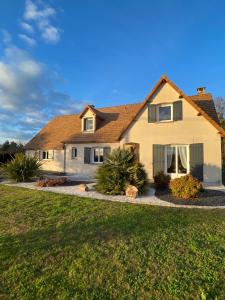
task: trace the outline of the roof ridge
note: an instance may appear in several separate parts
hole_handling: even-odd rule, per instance
[[[132,103],[123,104],[112,106],[99,107],[95,107],[95,109],[97,109],[98,111],[98,109],[113,108],[124,106],[138,105],[139,103],[139,105],[143,103],[143,101],[140,102]]]
[[[112,106],[98,107],[94,107],[95,110],[98,110],[108,108],[113,108],[125,106],[138,105],[139,103],[139,105],[143,103],[144,102],[138,102],[134,103],[131,103],[123,104]],[[77,114],[66,114],[56,115],[52,120],[56,118],[73,116],[80,116],[80,113],[75,113]]]
[[[212,93],[209,92],[209,93],[200,94],[188,95],[185,97],[198,97],[211,96],[212,98]]]

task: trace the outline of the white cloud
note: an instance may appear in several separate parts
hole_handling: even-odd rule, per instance
[[[11,39],[11,35],[7,30],[3,29],[2,31],[3,41],[6,45],[7,44],[11,43],[12,37]]]
[[[19,38],[26,42],[29,46],[35,46],[36,44],[36,40],[35,39],[28,36],[24,34],[19,34],[19,36],[18,34]]]
[[[43,39],[46,43],[55,44],[60,40],[62,30],[52,24],[52,20],[56,15],[56,11],[53,7],[49,6],[45,6],[47,5],[42,2],[36,3],[34,1],[30,0],[26,0],[25,5],[25,10],[23,16],[24,20],[25,21],[20,24],[23,28],[31,33],[29,30],[33,29],[29,22],[33,22],[33,24],[37,27],[41,34],[42,39]]]
[[[25,140],[31,138],[33,134],[39,130],[48,120],[56,115],[63,113],[75,113],[81,110],[85,102],[83,101],[76,101],[68,95],[57,90],[56,85],[62,82],[58,74],[50,70],[46,65],[35,59],[27,52],[20,49],[14,46],[10,46],[4,50],[4,56],[0,60],[0,136],[5,138]]]
[[[36,4],[35,4],[30,0],[26,0],[25,5],[24,19],[29,20],[35,20],[46,19],[54,15],[55,15],[56,11],[52,7],[48,7],[41,9],[40,10]]]
[[[21,22],[20,24],[23,29],[29,33],[33,33],[34,31],[33,27],[29,24],[25,22]]]
[[[50,26],[44,28],[43,33],[42,31],[42,36],[44,40],[48,43],[57,43],[60,39],[60,34],[59,29],[55,27],[50,25]]]

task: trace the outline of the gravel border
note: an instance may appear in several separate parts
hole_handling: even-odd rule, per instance
[[[224,191],[217,189],[218,190],[208,189],[204,189],[200,194],[198,198],[189,199],[185,200],[186,199],[177,198],[171,195],[171,193],[167,190],[156,190],[155,196],[164,201],[172,203],[178,205],[188,205],[195,206],[197,205],[202,207],[203,206],[225,206],[225,195]]]
[[[52,192],[57,193],[77,196],[81,197],[85,197],[95,199],[111,201],[118,202],[125,202],[137,204],[145,204],[158,206],[169,207],[181,208],[185,208],[216,209],[225,209],[225,206],[210,206],[188,205],[182,205],[176,204],[169,202],[164,201],[155,196],[155,192],[154,188],[150,187],[145,195],[139,196],[135,199],[130,198],[122,195],[120,196],[103,195],[94,190],[94,183],[86,183],[90,191],[84,192],[79,191],[79,185],[66,186],[46,187],[42,188],[34,186],[35,182],[23,183],[11,183],[4,181],[0,183],[1,184],[12,186],[26,188],[35,190]]]

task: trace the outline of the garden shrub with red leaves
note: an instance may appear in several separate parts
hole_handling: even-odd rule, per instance
[[[66,183],[67,181],[68,180],[64,177],[59,177],[61,178],[49,179],[38,180],[35,185],[38,187],[52,187],[62,185]]]
[[[203,187],[201,183],[198,179],[194,177],[190,174],[186,175],[179,178],[176,178],[170,181],[170,183],[169,187],[172,194],[175,197],[184,199],[197,198],[202,190],[203,190]]]

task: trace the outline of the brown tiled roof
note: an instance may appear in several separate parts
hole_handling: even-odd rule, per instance
[[[25,147],[27,149],[63,149],[63,143],[103,143],[118,142],[126,131],[136,119],[139,113],[140,113],[147,103],[151,101],[152,97],[159,87],[166,82],[170,84],[179,94],[181,99],[182,97],[191,104],[196,110],[198,114],[203,116],[206,119],[217,129],[221,136],[225,137],[225,132],[220,125],[211,94],[206,94],[187,96],[169,79],[164,75],[163,75],[151,92],[142,103],[132,104],[95,109],[92,105],[91,107],[92,111],[99,117],[97,129],[94,133],[82,133],[81,128],[81,118],[80,118],[89,106],[85,108],[81,115],[69,115],[59,116],[50,121],[38,134],[29,141]]]
[[[97,130],[93,133],[81,133],[81,122],[80,115],[69,115],[59,116],[50,121],[32,140],[26,144],[26,149],[63,149],[63,142],[70,143],[83,143],[118,142],[121,134],[125,129],[134,117],[136,113],[139,109],[142,103],[137,104],[133,104],[117,106],[105,108],[101,108],[97,109],[101,116],[103,120],[99,120],[98,126]]]
[[[187,98],[188,98],[195,102],[198,106],[200,108],[213,120],[220,126],[220,124],[217,113],[215,107],[214,102],[210,93],[206,94],[202,94],[190,96],[187,96]]]

